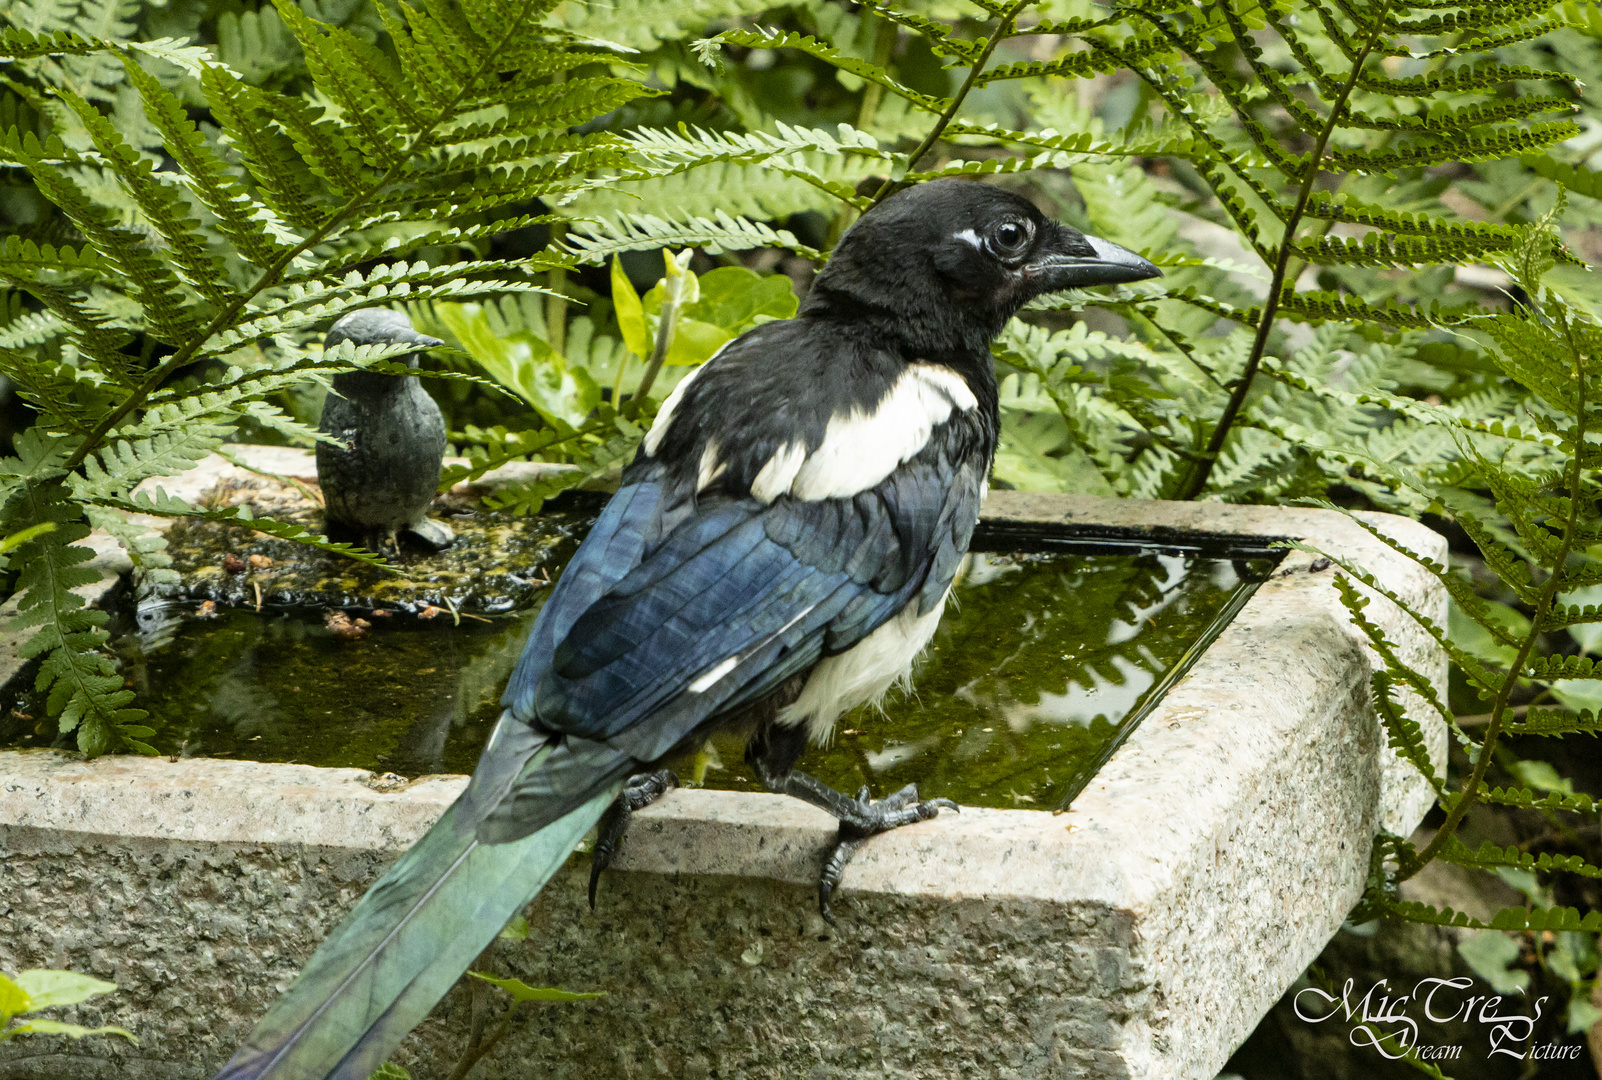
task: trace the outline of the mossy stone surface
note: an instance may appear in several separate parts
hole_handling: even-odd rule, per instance
[[[194,518],[178,520],[167,533],[168,551],[181,581],[147,590],[146,598],[203,601],[238,607],[376,608],[418,612],[432,606],[459,613],[502,614],[529,608],[550,584],[552,574],[570,557],[595,514],[588,504],[527,517],[485,507],[474,492],[444,496],[435,502],[432,515],[449,524],[457,538],[450,547],[435,553],[403,541],[400,551],[389,558],[393,571],[305,545],[268,536],[246,528]],[[296,523],[319,535],[327,530],[315,483],[288,483],[265,477],[224,480],[203,495],[201,504],[217,508],[248,506],[253,515]]]

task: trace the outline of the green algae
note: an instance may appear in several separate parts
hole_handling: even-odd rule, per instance
[[[879,795],[916,781],[926,796],[947,796],[967,805],[1048,809],[1066,804],[1278,560],[1259,548],[1249,558],[1217,558],[1196,548],[1140,543],[1108,546],[1101,540],[1044,551],[976,553],[908,690],[891,691],[880,712],[868,706],[842,718],[830,747],[810,749],[799,767],[850,793],[865,785]],[[500,711],[498,700],[545,591],[534,587],[515,614],[481,617],[352,610],[371,624],[357,641],[343,638],[324,625],[324,610],[300,607],[256,612],[253,604],[207,610],[194,599],[145,599],[112,640],[126,678],[151,716],[161,753],[357,767],[409,776],[470,770]],[[699,759],[675,763],[684,779],[719,789],[758,790],[737,739],[719,737]],[[582,509],[543,527],[552,573],[588,524]],[[10,739],[13,745],[49,745],[52,732]]]

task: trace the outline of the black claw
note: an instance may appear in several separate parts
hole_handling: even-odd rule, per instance
[[[595,910],[598,884],[601,874],[611,862],[616,852],[616,845],[627,829],[628,819],[631,812],[625,801],[626,796],[620,795],[604,812],[598,825],[596,842],[592,850],[591,868],[588,890],[588,898],[591,911]]]
[[[830,900],[839,886],[847,865],[869,837],[904,825],[935,818],[941,809],[961,810],[956,803],[946,797],[919,801],[916,784],[909,784],[878,802],[872,801],[868,787],[861,788],[854,803],[837,795],[833,797],[840,801],[828,808],[839,817],[837,842],[825,859],[818,887],[820,915],[832,926],[836,924],[830,906]]]
[[[860,838],[843,838],[838,841],[825,861],[818,888],[820,914],[832,927],[837,925],[831,911],[830,900],[840,881],[846,866],[865,842],[866,837]]]
[[[663,769],[652,773],[634,775],[627,780],[623,790],[603,814],[597,827],[597,837],[592,853],[588,895],[590,910],[595,911],[598,882],[602,873],[610,864],[615,855],[619,843],[626,832],[632,814],[659,799],[666,791],[678,786],[678,778],[671,770]]]

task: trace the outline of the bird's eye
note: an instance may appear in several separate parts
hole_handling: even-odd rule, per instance
[[[1031,231],[1027,222],[1017,221],[1009,221],[999,225],[994,234],[994,243],[998,253],[1005,256],[1019,254],[1029,241]]]

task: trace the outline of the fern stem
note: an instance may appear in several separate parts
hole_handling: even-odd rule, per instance
[[[1017,0],[1006,11],[975,62],[971,67],[964,82],[928,134],[915,150],[908,156],[906,172],[900,180],[886,179],[874,196],[871,205],[876,205],[892,194],[908,186],[905,175],[912,172],[924,155],[930,151],[952,121],[1000,42],[1011,36],[1018,14],[1038,0]]]
[[[279,255],[259,276],[250,288],[242,292],[201,331],[138,385],[134,392],[99,422],[63,466],[69,471],[76,469],[103,443],[110,432],[154,393],[175,371],[185,365],[210,337],[228,327],[257,295],[278,283],[293,260],[318,244],[397,178],[407,160],[417,153],[433,132],[441,126],[494,63],[536,4],[535,0],[526,0],[522,10],[492,49],[486,54],[477,69],[464,79],[453,98],[441,106],[432,120],[416,132],[405,152],[372,186],[353,195],[308,236]]]
[[[865,9],[862,17],[866,20],[878,18],[872,62],[883,70],[888,68],[897,39],[897,27],[887,19],[871,15]],[[855,126],[860,131],[868,131],[876,121],[877,112],[883,98],[884,89],[881,83],[870,81],[865,84]],[[825,248],[831,252],[840,238],[855,220],[856,208],[847,203],[832,220]]]
[[[1295,244],[1297,232],[1315,183],[1321,172],[1320,165],[1329,141],[1340,121],[1368,58],[1380,39],[1384,24],[1393,0],[1384,0],[1376,13],[1363,49],[1353,61],[1350,73],[1337,98],[1312,150],[1296,201],[1286,221],[1269,288],[1261,313],[1253,345],[1242,373],[1236,383],[1198,463],[1176,497],[1182,500],[1196,499],[1204,489],[1226,440],[1250,390],[1267,348]]]
[[[565,357],[565,327],[568,305],[566,290],[568,275],[567,266],[553,267],[548,273],[548,286],[552,294],[546,298],[547,339],[553,351],[560,357]],[[560,246],[569,226],[564,221],[552,225],[550,241],[552,246]]]
[[[1552,569],[1531,614],[1530,627],[1515,657],[1509,664],[1489,711],[1489,718],[1475,765],[1457,800],[1433,838],[1417,856],[1412,865],[1399,868],[1398,880],[1406,880],[1434,858],[1452,837],[1468,810],[1476,803],[1509,711],[1508,702],[1541,632],[1556,597],[1563,568],[1574,549],[1581,507],[1587,504],[1582,487],[1583,453],[1588,438],[1587,427],[1586,374],[1581,351],[1577,344],[1566,312],[1560,308],[1558,314],[1574,365],[1575,387],[1575,447],[1567,471],[1569,510],[1558,549],[1551,561]]]

